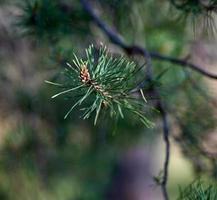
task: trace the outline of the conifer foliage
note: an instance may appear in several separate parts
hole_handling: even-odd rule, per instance
[[[67,63],[67,67],[64,72],[65,79],[63,84],[46,81],[48,83],[62,88],[62,91],[52,96],[53,99],[61,95],[72,95],[77,97],[74,103],[66,114],[65,119],[69,115],[76,106],[80,106],[83,113],[83,118],[86,119],[90,117],[94,112],[95,114],[94,124],[96,124],[99,116],[102,111],[109,112],[111,117],[119,117],[124,118],[124,113],[127,111],[135,115],[145,126],[150,127],[154,124],[146,118],[143,111],[144,103],[146,104],[147,102],[142,89],[139,89],[141,97],[133,95],[133,91],[138,84],[138,75],[143,66],[138,66],[132,61],[127,60],[125,56],[113,57],[108,51],[106,47],[102,46],[97,50],[92,44],[86,51],[86,59],[79,59],[74,53],[74,58],[72,63]]]
[[[180,198],[179,196],[178,200],[216,200],[217,198],[217,190],[216,186],[212,185],[208,186],[206,186],[200,180],[192,183],[187,187],[183,190],[180,191]]]

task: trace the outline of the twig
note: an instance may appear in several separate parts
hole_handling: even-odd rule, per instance
[[[163,175],[161,183],[161,188],[163,196],[165,200],[169,200],[169,197],[167,189],[168,173],[169,164],[170,156],[170,150],[169,131],[169,124],[167,115],[165,107],[161,99],[160,94],[157,88],[155,87],[154,86],[152,90],[157,100],[157,108],[160,112],[162,120],[163,130],[163,138],[165,145],[165,156],[163,170]],[[148,80],[152,81],[153,77],[152,66],[150,61],[149,69],[147,72],[147,76]],[[147,56],[147,53],[146,55],[143,56]]]
[[[160,112],[162,120],[163,130],[163,138],[165,145],[165,156],[163,170],[163,175],[161,183],[161,188],[163,196],[165,200],[169,200],[169,197],[167,189],[168,176],[168,172],[170,157],[170,150],[169,131],[169,123],[165,107],[161,99],[160,94],[157,88],[155,87],[154,86],[152,90],[157,100],[157,108]],[[147,72],[147,76],[148,80],[152,81],[153,76],[152,67],[150,63],[149,69]]]
[[[124,49],[128,46],[125,45],[125,43],[120,36],[111,29],[110,28],[110,27],[101,20],[96,14],[92,8],[91,3],[90,5],[89,1],[85,0],[81,0],[81,3],[83,7],[91,17],[96,24],[100,27],[100,29],[104,31],[105,33],[113,43],[119,46]]]
[[[188,61],[175,58],[168,56],[162,55],[154,52],[150,52],[150,56],[154,59],[156,59],[170,62],[184,67],[188,67],[196,71],[205,76],[213,79],[217,79],[217,74],[214,74],[203,69],[203,67],[201,67],[192,63],[188,62]]]
[[[163,106],[160,100],[159,102],[158,109],[160,110],[163,124],[163,137],[165,144],[165,156],[163,172],[163,176],[162,180],[161,185],[162,192],[165,200],[169,200],[168,192],[167,190],[168,172],[170,157],[170,149],[169,132],[169,124],[167,115]]]
[[[148,51],[144,48],[137,46],[128,46],[119,35],[111,30],[95,13],[90,4],[87,0],[81,0],[81,3],[84,8],[87,12],[92,18],[93,20],[109,38],[111,42],[117,45],[123,49],[129,54],[138,54],[142,55],[146,59],[148,72],[147,70],[147,79],[151,81],[153,79],[152,72],[151,56]],[[164,107],[161,101],[159,93],[156,88],[153,88],[153,91],[157,99],[157,106],[161,114],[163,125],[163,137],[166,147],[166,152],[164,164],[163,174],[163,178],[161,183],[162,193],[165,200],[169,200],[169,198],[167,190],[168,170],[170,156],[170,152],[169,131],[169,125],[167,115]],[[143,87],[144,83],[140,83],[142,84],[139,84],[138,89]]]

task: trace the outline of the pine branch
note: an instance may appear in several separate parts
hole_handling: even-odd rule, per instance
[[[143,91],[141,94],[142,98],[134,97],[131,92],[135,86],[135,80],[139,73],[142,67],[139,67],[133,62],[126,59],[122,56],[118,57],[114,57],[110,55],[106,47],[101,46],[98,52],[92,44],[86,51],[86,59],[79,59],[75,54],[74,57],[73,64],[67,63],[68,67],[63,74],[65,78],[64,83],[54,83],[46,80],[46,83],[62,88],[62,91],[52,96],[53,99],[59,96],[72,94],[73,99],[77,99],[76,100],[64,117],[67,118],[74,108],[80,106],[83,113],[83,119],[87,119],[95,112],[94,124],[96,125],[100,114],[103,110],[110,112],[110,116],[115,118],[119,117],[124,118],[125,112],[130,112],[135,116],[147,127],[152,127],[153,123],[148,120],[144,115],[143,111],[144,104],[140,101],[143,100],[147,103]],[[89,106],[84,107],[85,103]],[[97,53],[99,57],[95,57]],[[75,97],[79,95],[79,99]]]

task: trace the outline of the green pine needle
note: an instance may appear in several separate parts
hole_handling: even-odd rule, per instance
[[[124,118],[125,112],[130,112],[137,117],[146,127],[152,127],[153,123],[147,119],[143,112],[144,108],[144,103],[147,103],[144,92],[140,89],[141,98],[133,96],[130,92],[139,84],[134,80],[137,80],[137,76],[140,69],[135,63],[126,59],[122,56],[118,57],[113,57],[105,47],[101,46],[99,50],[96,50],[92,44],[86,51],[86,59],[80,59],[74,54],[73,64],[67,63],[67,67],[64,72],[64,83],[61,84],[48,81],[45,82],[64,89],[51,97],[52,99],[62,95],[72,95],[75,101],[67,113],[64,118],[68,117],[75,107],[79,106],[83,112],[83,119],[87,119],[95,112],[94,125],[96,125],[101,112],[106,111],[110,112],[111,117],[119,117]],[[89,105],[86,108],[85,105]]]

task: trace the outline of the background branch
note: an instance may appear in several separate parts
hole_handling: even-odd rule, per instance
[[[170,56],[162,55],[158,53],[154,52],[148,52],[145,48],[135,45],[127,45],[118,33],[114,32],[111,28],[98,17],[92,8],[89,2],[85,0],[81,0],[82,5],[83,7],[98,26],[108,37],[111,41],[113,43],[117,45],[123,49],[129,54],[137,54],[144,55],[144,52],[147,60],[147,55],[149,54],[151,58],[158,60],[161,60],[170,62],[181,66],[190,68],[205,76],[213,79],[217,79],[217,74],[214,74],[203,69],[204,67],[196,65],[185,60],[180,59],[171,57]]]
[[[196,71],[205,76],[212,79],[217,79],[217,74],[214,74],[203,69],[204,67],[196,65],[185,60],[180,60],[182,59],[175,58],[168,56],[162,55],[155,52],[150,52],[150,56],[154,59],[165,61],[166,61],[179,65],[183,67],[187,67],[195,71]]]

